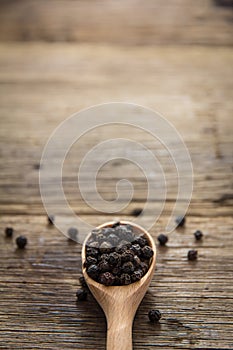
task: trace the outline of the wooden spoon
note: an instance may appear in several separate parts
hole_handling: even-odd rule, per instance
[[[84,266],[82,268],[84,277],[89,288],[97,301],[104,311],[107,321],[107,350],[132,350],[132,325],[136,311],[148,288],[154,272],[156,260],[156,248],[153,239],[148,232],[136,224],[125,221],[121,221],[122,224],[129,224],[135,228],[146,236],[150,245],[154,252],[148,272],[137,282],[123,286],[105,286],[95,281],[89,277]],[[82,254],[82,266],[83,266],[85,259],[85,246],[87,241],[91,234],[90,234],[83,243]],[[114,222],[108,222],[98,227],[98,228],[111,227]]]

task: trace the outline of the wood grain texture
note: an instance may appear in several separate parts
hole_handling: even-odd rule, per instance
[[[155,0],[140,1],[130,0],[100,0],[90,1],[80,0],[76,1],[70,0],[42,0],[38,1],[34,0],[0,0],[0,41],[15,41],[79,42],[120,44],[127,45],[188,44],[211,45],[233,45],[232,14],[232,7],[217,6],[215,0]]]
[[[232,174],[232,50],[228,47],[182,47],[178,46],[162,47],[115,47],[102,45],[50,44],[37,43],[12,44],[0,44],[0,158],[1,162],[0,183],[1,198],[0,245],[0,349],[105,349],[106,325],[104,314],[90,294],[87,302],[76,304],[75,295],[81,270],[81,246],[70,242],[53,227],[49,227],[40,198],[37,167],[44,144],[55,127],[68,116],[84,107],[112,100],[124,100],[146,105],[159,111],[178,128],[190,151],[194,168],[194,190],[185,228],[177,230],[170,235],[167,247],[158,247],[157,266],[151,285],[136,314],[133,330],[134,350],[157,349],[229,349],[233,348],[232,287],[233,264]],[[114,195],[116,181],[125,170],[135,185],[135,195],[129,207],[120,214],[121,218],[132,220],[131,209],[144,206],[146,184],[142,174],[129,163],[115,165],[111,163],[102,170],[98,184],[100,192],[109,199]],[[79,161],[87,149],[99,138],[94,134],[75,149],[65,163],[66,191],[72,206],[86,220],[96,226],[110,220],[110,216],[91,211],[73,192],[76,169],[73,163],[74,158]],[[15,228],[15,235],[24,234],[28,237],[29,242],[26,251],[17,251],[14,240],[4,238],[4,228],[11,225]],[[175,198],[174,185],[171,181],[167,207],[159,221],[150,232],[155,239],[160,232]],[[152,307],[162,311],[162,318],[159,324],[153,325],[148,322],[147,313]],[[193,263],[187,261],[187,251],[192,248],[198,248],[198,261]],[[149,136],[136,131],[133,136],[153,147],[153,143]],[[202,242],[195,242],[193,236],[195,229],[203,229],[204,237]],[[160,157],[166,170],[172,176],[172,169],[166,157]],[[101,130],[100,136],[105,139],[110,130]]]

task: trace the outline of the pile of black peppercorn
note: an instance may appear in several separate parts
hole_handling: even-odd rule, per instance
[[[130,284],[140,280],[145,275],[149,268],[151,259],[154,253],[148,242],[146,237],[138,231],[137,233],[132,226],[128,224],[122,224],[119,222],[114,224],[110,227],[106,227],[101,229],[94,229],[86,244],[86,259],[84,263],[84,266],[88,275],[96,281],[107,286],[117,286]]]

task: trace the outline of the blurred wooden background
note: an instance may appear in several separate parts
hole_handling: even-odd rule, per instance
[[[148,0],[144,1],[136,0],[96,0],[90,1],[76,0],[15,0],[1,0],[0,23],[0,41],[39,41],[54,42],[58,41],[67,42],[109,43],[131,45],[179,44],[224,45],[232,45],[232,0],[172,0],[168,1],[158,0]]]
[[[106,325],[103,313],[90,295],[87,302],[76,304],[75,294],[81,269],[80,245],[72,244],[54,227],[48,227],[45,212],[41,201],[38,182],[38,166],[45,143],[55,128],[67,117],[83,108],[103,102],[122,101],[138,103],[159,111],[179,130],[190,152],[194,169],[194,189],[185,227],[170,234],[167,248],[158,247],[157,269],[150,288],[143,301],[135,318],[133,336],[135,350],[154,349],[233,349],[232,286],[233,267],[232,172],[233,53],[232,0],[224,0],[115,1],[97,0],[39,0],[0,0],[0,7],[0,186],[0,331],[0,349],[104,349]],[[118,216],[133,221],[132,210],[145,205],[146,183],[142,175],[132,165],[121,162],[117,166],[113,162],[104,168],[98,183],[99,192],[108,197],[114,196],[116,179],[123,172],[136,185],[133,202]],[[78,164],[91,143],[109,137],[110,131],[108,127],[89,139],[84,140],[76,152],[72,152],[65,167],[66,187],[69,202],[76,212],[93,225],[109,220],[109,216],[94,211],[81,201],[72,187]],[[4,238],[5,226],[14,226],[16,235],[25,234],[29,241],[26,251],[18,251],[14,241]],[[165,211],[150,233],[155,239],[163,226],[175,199],[171,190]],[[164,314],[158,325],[148,324],[147,313],[151,308],[157,308]],[[198,249],[200,259],[194,264],[187,262],[187,251],[192,248]],[[153,139],[138,132],[133,133],[134,138],[154,148]],[[195,243],[193,233],[197,228],[204,231],[203,242]]]

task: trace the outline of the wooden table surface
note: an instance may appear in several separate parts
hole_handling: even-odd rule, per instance
[[[0,292],[0,349],[105,349],[106,324],[104,314],[90,294],[86,302],[76,303],[75,293],[79,285],[78,278],[81,272],[81,245],[70,242],[54,227],[48,226],[46,214],[41,201],[38,180],[38,166],[45,143],[55,128],[67,117],[85,107],[104,102],[115,101],[133,102],[157,110],[173,123],[185,141],[191,155],[194,171],[194,189],[184,228],[176,230],[170,234],[167,247],[157,247],[157,268],[150,287],[136,314],[133,330],[134,350],[154,349],[233,349],[233,282],[232,155],[232,94],[233,52],[231,47],[232,37],[225,25],[214,43],[211,30],[204,32],[211,36],[210,45],[184,45],[185,38],[174,44],[154,46],[150,43],[145,46],[89,42],[58,43],[5,41],[0,43],[0,156],[1,162],[0,185]],[[116,164],[111,163],[104,168],[98,181],[98,189],[108,200],[115,196],[115,183],[124,175],[136,185],[132,202],[118,217],[133,221],[132,209],[143,208],[145,203],[146,183],[142,173],[131,164],[121,161]],[[67,196],[72,207],[84,219],[95,226],[109,220],[113,217],[89,208],[72,189],[77,165],[91,145],[109,136],[112,130],[106,128],[92,138],[85,139],[68,160],[65,170]],[[172,187],[163,215],[150,231],[155,240],[167,218],[176,198]],[[153,308],[159,309],[163,316],[156,325],[148,323],[147,312]],[[28,243],[26,249],[21,251],[16,249],[15,239],[20,234],[27,235]],[[149,135],[133,130],[133,137],[153,147],[153,142]],[[188,249],[198,249],[198,260],[194,263],[186,261]],[[11,225],[15,230],[13,239],[5,239],[4,228]],[[203,241],[195,242],[193,232],[198,229],[204,232]]]

